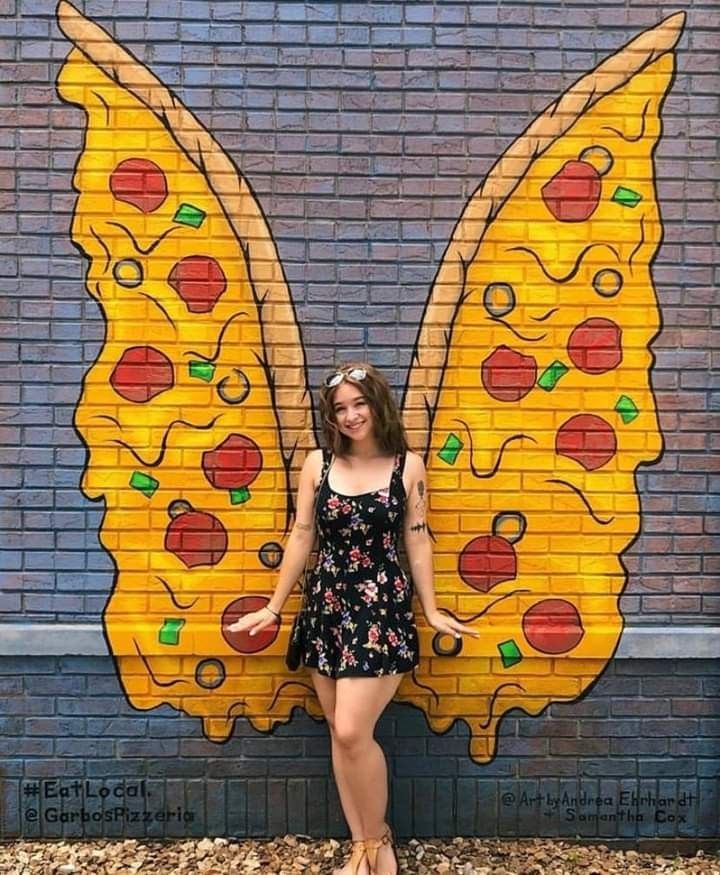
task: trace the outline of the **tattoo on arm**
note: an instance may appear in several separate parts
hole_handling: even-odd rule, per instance
[[[410,527],[411,532],[421,533],[427,530],[427,526],[425,522],[420,522]]]
[[[420,480],[417,484],[417,489],[419,498],[415,505],[415,509],[422,512],[425,508],[425,486],[424,481]]]

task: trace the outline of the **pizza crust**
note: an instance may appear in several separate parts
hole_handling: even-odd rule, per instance
[[[61,0],[57,9],[58,24],[65,35],[83,55],[126,89],[160,120],[163,126],[206,179],[245,252],[248,272],[258,311],[271,389],[278,418],[281,443],[294,490],[305,453],[315,447],[305,355],[293,304],[276,247],[264,216],[250,186],[218,143],[189,110],[141,63],[122,47],[101,27],[85,17],[66,0]]]
[[[464,299],[466,273],[476,254],[486,230],[534,161],[570,129],[582,115],[602,98],[621,87],[646,67],[673,49],[681,35],[686,17],[683,11],[670,16],[655,27],[644,32],[579,80],[550,105],[501,156],[468,202],[443,256],[422,319],[420,332],[412,359],[404,401],[405,420],[415,449],[423,456],[427,453],[433,417],[439,396],[456,314]],[[433,337],[442,336],[444,343],[433,342]]]

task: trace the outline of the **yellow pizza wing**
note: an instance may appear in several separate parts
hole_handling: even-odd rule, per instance
[[[284,657],[288,628],[272,627],[255,638],[227,631],[235,618],[268,602],[293,511],[290,500],[304,455],[314,444],[305,362],[293,306],[269,229],[253,193],[226,154],[190,112],[144,66],[65,1],[58,6],[58,24],[74,46],[60,72],[57,85],[63,99],[84,109],[87,117],[85,140],[73,181],[78,194],[71,236],[89,261],[86,283],[107,321],[103,347],[86,376],[74,421],[89,450],[83,488],[88,497],[106,502],[100,540],[112,556],[118,572],[104,615],[105,630],[130,702],[143,710],[165,702],[203,719],[205,733],[214,740],[226,739],[240,714],[267,731],[297,704],[320,714],[310,685],[286,683]]]
[[[443,732],[461,717],[471,728],[470,756],[481,762],[494,755],[498,720],[512,707],[536,715],[552,701],[577,699],[597,678],[616,649],[623,623],[618,600],[627,579],[621,556],[639,531],[639,504],[635,476],[638,465],[656,460],[662,447],[650,379],[652,341],[660,327],[660,314],[649,269],[663,235],[654,186],[653,153],[661,132],[661,107],[674,75],[673,48],[682,30],[682,12],[641,35],[578,82],[546,110],[506,152],[468,204],[443,259],[424,315],[403,406],[413,443],[426,455],[430,493],[429,523],[434,536],[437,606],[482,632],[480,639],[464,638],[461,645],[421,628],[421,665],[400,687],[400,697],[424,709],[432,729]]]

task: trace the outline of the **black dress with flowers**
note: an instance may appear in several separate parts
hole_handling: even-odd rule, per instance
[[[389,487],[349,497],[331,490],[326,474],[330,459],[329,451],[323,451],[323,481],[317,497],[316,522],[319,534],[318,561],[308,580],[305,608],[301,615],[300,628],[304,664],[330,677],[377,676],[407,672],[419,663],[418,640],[412,606],[413,585],[398,563],[397,544],[402,527],[406,497],[402,477],[405,454],[396,457]]]

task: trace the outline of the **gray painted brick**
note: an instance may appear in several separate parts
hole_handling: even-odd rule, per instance
[[[157,759],[151,759],[146,761],[146,774],[151,777],[193,779],[203,777],[206,773],[206,765],[203,761],[194,759],[166,758],[161,758]]]
[[[251,836],[256,835],[264,835],[268,834],[267,825],[267,784],[263,781],[253,780],[249,780],[246,787],[247,799],[247,835]]]
[[[518,774],[522,777],[545,777],[568,776],[574,775],[577,769],[577,765],[574,761],[556,760],[529,760],[521,760],[518,765]]]
[[[435,793],[435,784],[434,779],[429,777],[425,778],[418,777],[412,780],[413,793],[412,816],[413,833],[418,836],[427,836],[433,834],[434,824],[433,812]]]
[[[163,757],[177,757],[179,753],[179,742],[175,739],[149,739],[141,741],[134,739],[122,739],[117,742],[117,754],[119,757],[128,756],[144,756],[151,759]]]
[[[24,720],[25,733],[29,735],[38,735],[63,738],[72,737],[82,737],[86,732],[85,720],[81,718],[35,717],[31,717]]]
[[[716,757],[711,760],[702,759],[697,761],[697,774],[699,778],[720,778],[720,763]]]
[[[219,837],[227,835],[228,830],[227,823],[227,808],[228,784],[220,780],[207,780],[203,782],[205,795],[206,827],[209,837]]]
[[[16,837],[20,835],[21,826],[19,806],[20,800],[20,782],[16,780],[3,780],[0,790],[0,836]]]
[[[24,764],[22,760],[16,759],[0,759],[0,766],[3,770],[3,774],[10,778],[19,777],[23,775]]]
[[[720,735],[720,719],[699,719],[699,736],[716,736]]]
[[[253,757],[301,757],[303,750],[303,742],[298,739],[269,737],[265,738],[247,738],[242,740],[242,751],[244,756]]]
[[[94,757],[106,759],[111,759],[115,754],[115,742],[108,739],[72,738],[55,738],[55,754],[59,756],[76,757]]]
[[[482,775],[489,777],[505,777],[516,773],[516,759],[500,755],[495,757],[492,761],[482,766]],[[456,761],[457,775],[462,776],[472,775],[477,778],[480,773],[480,766],[469,758],[469,755],[466,755]],[[468,754],[469,752],[469,744],[467,750]]]
[[[5,757],[24,757],[47,756],[53,754],[53,739],[47,738],[37,738],[22,737],[18,738],[10,738],[6,739],[0,738],[0,756]]]
[[[84,696],[88,691],[87,677],[62,674],[54,676],[38,675],[30,675],[25,678],[24,683],[25,692],[30,695],[45,695],[49,696],[60,695],[69,695]]]
[[[55,674],[57,670],[57,660],[53,657],[33,657],[31,660],[24,656],[13,656],[0,658],[0,675],[13,675],[22,676],[30,674]]]
[[[610,753],[613,755],[621,755],[630,756],[663,754],[668,752],[670,743],[664,738],[612,738],[610,741]]]
[[[579,732],[581,737],[587,736],[590,737],[637,737],[641,731],[641,720],[614,720],[610,722],[597,720],[586,720],[579,724]],[[645,721],[652,729],[654,725],[659,729],[660,721],[654,724],[650,721]],[[658,730],[658,734],[662,734]]]
[[[16,592],[0,592],[0,613],[20,613],[22,606],[22,601],[20,593]]]
[[[209,777],[226,779],[238,777],[266,777],[268,773],[268,763],[264,760],[257,760],[214,758],[210,756],[206,759],[207,764],[206,769]],[[276,760],[275,762],[279,772],[279,767]],[[183,755],[181,746],[181,757]]]
[[[142,726],[137,732],[147,732],[148,737],[169,738],[179,738],[183,737],[196,738],[200,735],[197,721],[189,717],[171,715],[163,718],[151,716],[141,721],[136,717],[132,723],[142,722]],[[118,727],[121,734],[123,727]],[[238,729],[236,724],[236,734]]]
[[[5,717],[0,719],[0,732],[4,737],[11,736],[17,736],[22,734],[24,730],[24,721],[18,717]]]
[[[136,779],[140,780],[147,774],[148,766],[146,759],[139,759],[111,760],[103,759],[97,760],[89,759],[85,764],[85,773],[88,778],[95,778],[105,780],[110,780],[116,778],[131,780]]]
[[[55,704],[58,714],[72,716],[98,716],[119,714],[123,708],[121,701],[117,698],[103,696],[105,697],[89,697],[81,701],[60,697],[55,698]]]
[[[698,721],[691,719],[681,719],[667,718],[663,720],[645,720],[641,721],[641,734],[644,736],[653,737],[657,736],[664,737],[691,737],[698,734]]]
[[[292,777],[301,776],[323,776],[328,774],[329,768],[328,761],[320,758],[303,760],[291,759],[290,760],[279,758],[268,759],[267,764],[268,773],[272,775]]]
[[[307,829],[309,834],[317,834],[317,831],[327,830],[327,807],[328,803],[327,782],[323,779],[312,778],[308,779],[303,779],[303,783],[307,790],[307,796],[311,803],[307,805],[306,811],[307,823]],[[392,807],[392,800],[390,803]]]
[[[641,777],[692,777],[698,774],[700,763],[692,759],[663,758],[654,758],[650,760],[638,759],[638,772]]]

